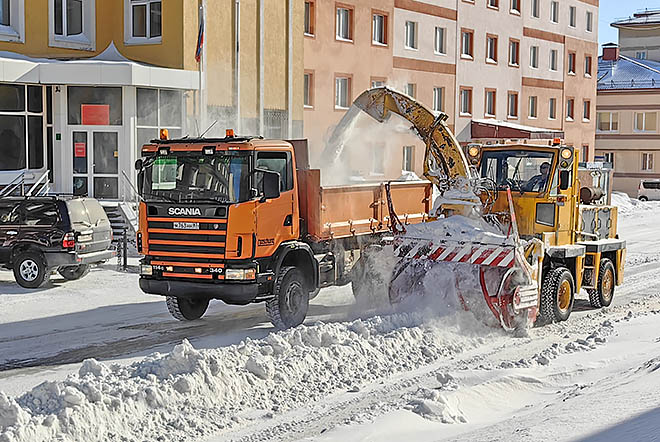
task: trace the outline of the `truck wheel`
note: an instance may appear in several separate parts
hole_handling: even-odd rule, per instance
[[[24,288],[38,288],[48,281],[50,273],[46,267],[44,258],[41,253],[30,251],[19,253],[13,261],[13,272],[17,283]]]
[[[568,319],[573,309],[575,286],[574,280],[569,270],[564,267],[559,267],[549,271],[543,280],[540,307],[540,322],[543,324],[553,322],[560,322]]]
[[[81,278],[87,274],[89,270],[89,265],[78,265],[80,266],[66,267],[61,268],[57,271],[61,276],[67,280],[76,280]]]
[[[614,266],[611,260],[605,258],[601,260],[599,271],[599,275],[596,289],[588,289],[590,303],[592,307],[597,308],[605,307],[609,306],[612,302],[616,283],[615,278],[615,271]]]
[[[201,318],[207,310],[209,303],[209,299],[190,300],[190,299],[168,296],[166,299],[166,304],[171,315],[176,319],[180,321],[192,321]]]
[[[298,268],[292,266],[288,266],[281,269],[276,280],[274,292],[275,297],[266,302],[266,314],[273,325],[278,329],[282,330],[298,326],[303,323],[307,313],[309,305],[309,292],[305,285],[305,281],[302,274]]]

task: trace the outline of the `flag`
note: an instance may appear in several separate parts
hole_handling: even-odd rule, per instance
[[[203,45],[204,45],[204,18],[202,14],[200,17],[200,23],[198,35],[196,51],[195,56],[195,60],[199,63],[201,58]]]

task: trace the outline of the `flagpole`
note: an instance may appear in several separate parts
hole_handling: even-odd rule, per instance
[[[202,76],[202,59],[200,58],[198,62],[199,83],[198,86],[199,87],[198,92],[198,133],[198,137],[202,132],[204,130],[202,118],[202,86],[203,81]],[[204,14],[203,9],[203,5],[200,5],[199,9],[198,18],[199,23],[198,28],[198,34],[201,28]],[[199,40],[199,34],[198,37]]]
[[[203,84],[203,88],[200,95],[202,99],[201,100],[202,108],[200,114],[204,125],[208,124],[207,114],[208,108],[207,73],[207,44],[208,40],[206,34],[207,12],[207,0],[202,0],[202,16],[204,24],[203,34],[204,33],[200,66],[201,74],[201,84]],[[206,131],[206,128],[201,129]]]

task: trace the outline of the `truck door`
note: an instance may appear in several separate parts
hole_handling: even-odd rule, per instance
[[[262,257],[271,256],[282,242],[296,238],[297,232],[296,225],[298,220],[294,219],[297,215],[294,210],[295,192],[292,157],[290,152],[275,152],[259,151],[256,156],[256,168],[264,169],[276,172],[280,175],[280,197],[262,202],[258,202],[256,212],[257,226],[256,257]]]

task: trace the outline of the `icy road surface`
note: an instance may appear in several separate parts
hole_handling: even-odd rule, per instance
[[[37,292],[18,289],[7,272],[0,272],[0,368],[0,419],[0,441],[154,440],[257,441],[276,440],[345,441],[380,440],[489,440],[660,440],[660,234],[657,227],[660,204],[634,204],[620,198],[620,235],[629,242],[625,285],[617,289],[613,307],[591,311],[583,295],[569,321],[531,330],[527,338],[514,338],[476,323],[467,312],[438,318],[429,314],[395,314],[356,319],[349,287],[323,291],[315,301],[305,327],[273,334],[260,305],[236,308],[215,303],[203,321],[179,324],[170,318],[161,298],[140,294],[135,275],[116,273],[111,266],[96,270],[82,280],[66,284],[55,279],[53,285]],[[104,363],[80,361],[94,357]]]

